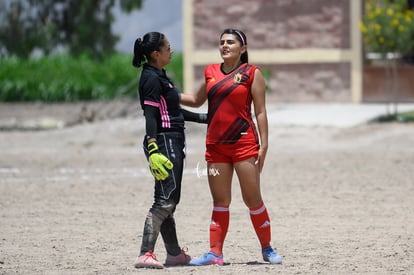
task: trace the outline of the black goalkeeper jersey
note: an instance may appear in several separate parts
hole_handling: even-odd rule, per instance
[[[158,108],[159,112],[159,116],[157,118],[157,132],[176,131],[183,132],[184,128],[184,117],[181,111],[179,91],[178,90],[167,76],[164,69],[161,71],[156,68],[151,66],[148,64],[144,64],[140,79],[139,88],[139,96],[142,110],[146,104]]]

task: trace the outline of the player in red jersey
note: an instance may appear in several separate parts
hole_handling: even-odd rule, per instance
[[[205,156],[207,163],[209,185],[213,200],[213,207],[210,228],[210,250],[200,258],[192,259],[189,263],[194,265],[223,264],[223,246],[227,231],[230,217],[229,208],[231,201],[231,186],[234,170],[238,177],[244,202],[249,209],[252,223],[261,245],[263,260],[275,264],[282,263],[282,258],[271,245],[271,232],[270,221],[267,210],[262,198],[260,187],[260,173],[263,167],[268,147],[268,126],[265,102],[265,80],[259,68],[248,63],[247,42],[245,34],[241,31],[236,29],[227,29],[221,34],[219,50],[224,63],[208,65],[205,69],[205,80],[195,94],[181,94],[181,104],[193,107],[199,107],[208,99],[208,124]],[[253,102],[258,133],[251,112],[251,106]]]

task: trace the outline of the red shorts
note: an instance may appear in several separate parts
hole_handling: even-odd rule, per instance
[[[255,143],[247,144],[239,144],[207,144],[206,147],[205,158],[208,163],[233,163],[248,159],[252,157],[257,158],[260,145]]]

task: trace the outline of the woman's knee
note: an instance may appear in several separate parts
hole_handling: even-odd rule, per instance
[[[263,201],[261,197],[262,196],[243,196],[243,200],[246,206],[250,208],[253,208],[259,206]]]
[[[151,207],[151,212],[162,219],[164,219],[174,213],[176,208],[176,203],[170,200],[166,201],[164,201],[161,203],[154,204],[152,208]]]

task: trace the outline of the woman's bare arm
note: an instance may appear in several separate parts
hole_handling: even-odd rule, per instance
[[[268,146],[268,123],[266,107],[265,98],[265,94],[266,86],[264,78],[260,70],[256,69],[253,83],[251,89],[256,119],[259,132],[260,140],[260,146],[258,163],[259,165],[259,171],[263,171],[262,170],[267,152]]]
[[[193,107],[199,107],[204,104],[204,103],[207,99],[206,90],[206,86],[204,82],[200,85],[200,86],[198,90],[194,94],[190,94],[182,93],[181,96],[181,104],[186,106]]]

